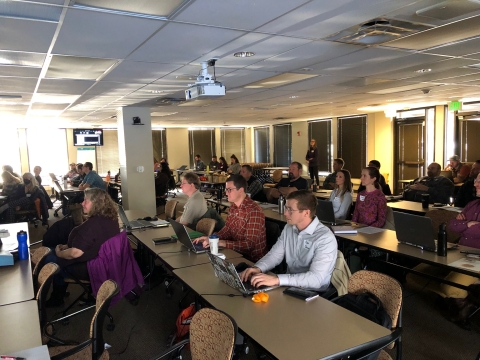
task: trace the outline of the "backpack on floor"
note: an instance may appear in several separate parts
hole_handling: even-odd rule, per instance
[[[176,323],[176,327],[174,332],[169,338],[167,346],[170,347],[177,343],[182,341],[188,338],[189,334],[190,324],[193,317],[196,312],[195,302],[193,303],[181,311],[177,318]],[[179,358],[181,352],[181,348],[172,354],[172,358]],[[189,343],[186,347],[188,349],[189,347]]]

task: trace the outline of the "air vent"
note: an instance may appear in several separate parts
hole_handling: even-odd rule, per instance
[[[273,118],[273,120],[287,120],[291,118],[286,117],[275,117],[277,118]]]
[[[430,29],[430,26],[416,24],[409,22],[383,18],[376,18],[365,23],[354,26],[334,34],[326,38],[325,40],[345,43],[365,45],[376,45],[380,44],[422,31]]]

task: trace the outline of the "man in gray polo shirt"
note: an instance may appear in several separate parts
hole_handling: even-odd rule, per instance
[[[181,224],[189,226],[190,225],[195,225],[200,219],[207,211],[207,205],[205,200],[203,196],[199,191],[201,184],[198,175],[192,172],[189,172],[184,175],[180,185],[183,192],[185,194],[189,197],[184,207],[184,211],[179,221]]]
[[[290,193],[287,197],[285,212],[287,223],[278,240],[271,250],[251,268],[247,269],[240,274],[242,281],[250,280],[252,285],[257,287],[262,285],[271,286],[294,286],[319,291],[323,291],[328,288],[337,256],[337,242],[333,233],[316,218],[316,211],[317,199],[309,190],[300,190]],[[265,273],[281,263],[285,256],[288,267],[286,274],[270,275]]]

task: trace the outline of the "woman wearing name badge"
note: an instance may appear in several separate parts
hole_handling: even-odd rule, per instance
[[[361,181],[362,184],[366,189],[358,193],[353,216],[352,221],[358,223],[380,228],[384,226],[386,220],[387,208],[387,204],[385,196],[382,191],[379,182],[380,177],[379,170],[374,167],[367,167],[362,170]]]
[[[350,208],[352,203],[352,189],[351,176],[349,170],[342,169],[336,173],[336,180],[335,189],[331,192],[330,197],[330,201],[332,202],[335,216],[336,219],[346,219]]]
[[[227,172],[228,168],[228,163],[227,165],[226,160],[223,156],[219,158],[219,165],[217,169],[219,171],[223,172]]]

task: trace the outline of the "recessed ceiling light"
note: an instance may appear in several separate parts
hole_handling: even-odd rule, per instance
[[[159,94],[163,92],[162,90],[152,90],[151,93],[154,94]]]
[[[298,98],[301,96],[297,96],[293,95],[294,96],[290,96],[289,98],[294,99]]]
[[[414,71],[417,73],[423,73],[430,72],[433,70],[431,69],[421,69],[419,70]]]
[[[255,53],[254,52],[244,51],[242,52],[238,52],[234,53],[234,56],[237,57],[251,57],[255,55]]]

